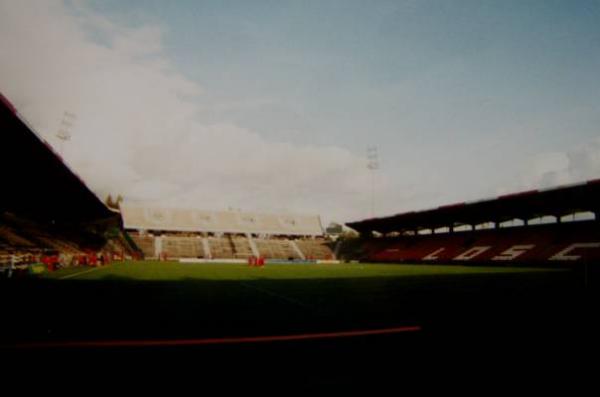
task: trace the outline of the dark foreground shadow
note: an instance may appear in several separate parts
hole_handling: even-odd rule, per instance
[[[477,360],[482,363],[505,359],[545,361],[544,357],[591,352],[596,340],[594,290],[584,288],[578,275],[571,272],[492,274],[424,277],[286,280],[220,281],[189,279],[178,281],[141,281],[111,277],[96,281],[35,279],[3,282],[0,296],[5,305],[3,326],[0,332],[4,354],[67,359],[73,362],[110,361],[112,365],[139,366],[160,362],[181,363],[180,356],[193,362],[196,368],[211,374],[210,380],[217,382],[221,375],[233,371],[249,382],[257,381],[256,373],[269,372],[270,382],[287,379],[292,374],[303,385],[346,385],[374,378],[394,379],[398,367],[431,368],[441,364],[451,367],[453,358]],[[386,335],[242,344],[150,346],[38,347],[34,344],[79,341],[143,341],[283,335],[377,329],[417,325],[421,331]]]

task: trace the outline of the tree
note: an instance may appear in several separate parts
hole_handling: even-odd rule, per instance
[[[120,195],[117,196],[116,200],[113,200],[112,196],[109,194],[106,199],[105,202],[106,206],[113,209],[119,209],[120,207],[121,202],[123,201],[123,197]]]
[[[105,200],[105,203],[107,207],[111,208],[115,208],[115,205],[111,195],[109,194]]]
[[[326,229],[326,233],[332,235],[338,235],[342,233],[343,231],[342,225],[335,222],[330,222]]]

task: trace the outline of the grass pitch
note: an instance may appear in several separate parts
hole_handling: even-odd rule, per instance
[[[388,278],[464,275],[475,275],[501,273],[542,273],[559,270],[528,268],[421,265],[346,264],[270,264],[260,268],[239,264],[215,263],[206,264],[202,263],[181,263],[173,261],[140,261],[138,262],[117,262],[109,266],[91,269],[70,268],[47,274],[46,277],[52,279],[61,279],[65,278],[85,280],[122,279],[145,281],[206,280],[275,280],[314,279],[375,278],[381,277]]]
[[[563,305],[575,283],[570,271],[519,268],[454,266],[360,264],[269,264],[262,268],[231,264],[186,264],[175,262],[141,261],[119,263],[97,268],[71,268],[48,274],[41,278],[8,283],[0,292],[2,299],[18,302],[8,310],[13,327],[4,329],[5,339],[59,340],[226,337],[234,337],[346,331],[417,325],[427,332],[488,328],[510,323],[517,316],[521,321],[529,319],[528,308],[543,299]]]
[[[219,386],[244,383],[232,381],[246,375],[245,382],[279,382],[285,386],[334,385],[336,389],[365,381],[369,387],[384,374],[393,384],[399,373],[398,366],[430,368],[436,362],[432,357],[464,357],[467,353],[480,352],[485,359],[506,355],[512,359],[526,352],[575,351],[588,344],[586,320],[594,308],[583,292],[581,280],[574,271],[495,267],[353,264],[329,265],[301,264],[268,264],[264,269],[232,264],[183,264],[176,262],[145,261],[117,263],[105,267],[64,269],[36,279],[6,280],[0,287],[0,300],[7,302],[2,313],[5,326],[0,327],[0,348],[35,343],[86,341],[159,341],[216,338],[239,338],[329,333],[414,326],[422,330],[416,333],[235,345],[204,346],[156,349],[135,347],[87,348],[73,362],[88,362],[110,358],[108,368],[122,362],[125,369],[149,363],[161,369],[178,362],[193,362],[194,371],[211,375],[202,378],[202,382],[215,381]],[[119,354],[119,361],[104,352]],[[73,350],[58,349],[61,355]]]

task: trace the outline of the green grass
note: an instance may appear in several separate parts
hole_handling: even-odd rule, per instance
[[[429,330],[450,329],[461,326],[464,331],[475,329],[482,324],[493,324],[493,330],[504,325],[535,320],[542,312],[553,322],[557,306],[565,308],[564,313],[571,313],[571,306],[564,304],[577,295],[578,282],[573,272],[560,270],[500,267],[380,264],[267,264],[263,269],[240,264],[189,264],[153,261],[129,261],[96,268],[70,268],[9,284],[0,291],[0,298],[16,303],[8,317],[11,327],[5,329],[7,339],[47,339],[49,329],[53,338],[64,339],[211,337],[257,335],[275,335],[360,329],[371,329],[418,324]]]
[[[517,273],[548,272],[548,269],[499,267],[425,265],[353,264],[273,264],[260,268],[239,264],[187,264],[171,261],[167,262],[153,261],[115,263],[89,272],[90,268],[69,268],[48,274],[44,277],[55,279],[66,277],[70,279],[97,280],[108,278],[118,278],[135,280],[158,281],[193,280],[281,280],[310,279],[395,277],[409,277],[432,276],[467,275],[502,273]]]
[[[535,343],[554,356],[556,344],[561,343],[573,350],[573,342],[582,341],[581,347],[591,345],[581,336],[590,335],[588,325],[593,299],[583,299],[581,284],[575,271],[502,267],[362,264],[320,264],[266,265],[265,269],[233,264],[183,264],[176,262],[141,261],[117,263],[98,268],[70,268],[34,278],[15,279],[0,285],[0,300],[7,303],[2,314],[5,327],[0,327],[0,346],[33,342],[181,340],[189,339],[281,336],[380,329],[408,326],[421,328],[419,332],[388,335],[235,345],[185,346],[174,348],[95,348],[82,350],[86,357],[112,357],[111,352],[123,353],[126,360],[113,360],[108,367],[122,361],[131,369],[131,356],[162,369],[180,362],[190,362],[200,382],[216,378],[202,367],[218,368],[226,384],[232,380],[246,387],[240,376],[252,369],[260,370],[256,377],[263,387],[276,379],[286,379],[281,391],[300,383],[308,376],[326,379],[335,370],[350,376],[333,379],[343,384],[364,378],[365,371],[374,371],[372,384],[386,380],[403,380],[402,363],[426,372],[440,364],[435,354],[443,350],[442,345],[451,347],[450,361],[467,356],[469,350],[481,352],[492,359],[500,352],[510,351],[510,357],[523,357]],[[63,350],[42,351],[54,360]],[[381,367],[389,368],[390,374],[381,375]]]

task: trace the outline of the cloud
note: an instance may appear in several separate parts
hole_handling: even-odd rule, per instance
[[[167,29],[162,26],[146,25],[133,27],[120,24],[90,10],[81,2],[0,0],[0,89],[50,143],[57,144],[56,135],[64,110],[78,115],[71,130],[72,138],[65,146],[64,157],[100,197],[121,194],[129,200],[211,209],[231,207],[254,210],[319,213],[327,219],[348,220],[364,217],[368,210],[370,182],[365,159],[339,147],[295,144],[269,141],[257,133],[227,120],[208,123],[201,119],[202,104],[207,100],[200,84],[183,76],[164,52],[162,41]],[[377,194],[381,195],[387,179],[381,172],[375,184]]]
[[[565,151],[550,152],[538,154],[532,160],[527,171],[524,175],[522,184],[523,188],[547,188],[594,179],[600,175],[600,136],[582,145],[574,146]]]

